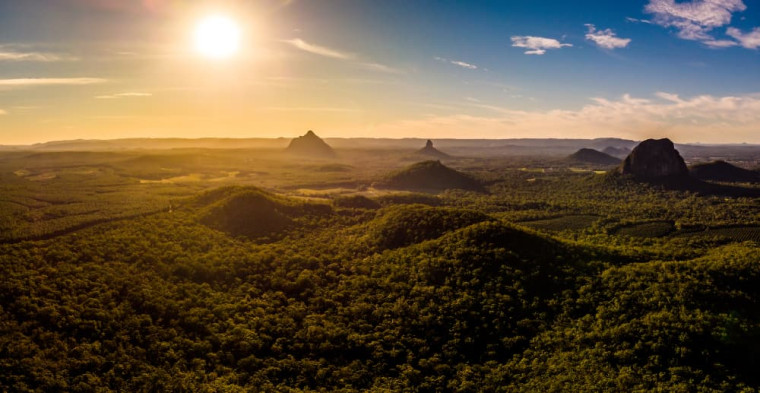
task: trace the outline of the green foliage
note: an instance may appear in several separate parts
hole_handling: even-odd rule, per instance
[[[760,256],[757,247],[729,246],[714,251],[702,258],[683,262],[653,262],[628,265],[603,271],[594,282],[580,289],[578,302],[588,310],[582,317],[557,325],[533,340],[531,349],[503,366],[490,377],[502,382],[505,390],[516,391],[557,390],[583,391],[592,389],[646,391],[754,391],[758,384],[756,352],[760,349],[760,322],[757,304],[759,292],[751,283],[760,278],[760,270],[756,262]]]
[[[385,207],[394,205],[409,204],[419,204],[431,206],[439,206],[443,204],[443,200],[440,198],[434,195],[419,193],[392,193],[382,195],[377,198],[376,199],[380,205]]]
[[[283,235],[285,231],[295,225],[297,221],[303,222],[311,219],[330,215],[332,211],[330,205],[304,202],[277,196],[259,189],[250,187],[246,188],[231,187],[205,193],[197,199],[196,204],[210,203],[199,211],[200,223],[235,236],[241,236],[251,239],[279,237]]]
[[[734,227],[728,227],[710,228],[700,231],[686,232],[680,235],[695,238],[724,240],[741,242],[748,241],[752,241],[760,243],[760,227],[756,226],[738,226]]]
[[[389,193],[369,188],[349,191],[367,196],[341,197],[345,190],[320,189],[301,191],[304,184],[363,183],[387,172],[387,160],[365,164],[367,152],[359,152],[350,172],[321,171],[322,164],[270,161],[248,151],[205,152],[194,159],[187,153],[34,154],[0,155],[0,300],[0,387],[5,391],[73,392],[172,391],[330,391],[504,392],[528,391],[758,391],[757,354],[760,350],[760,261],[757,199],[709,196],[546,166],[544,161],[461,159],[456,167],[489,181],[489,194],[450,190],[436,194]],[[142,183],[136,178],[160,167],[202,174],[196,183]],[[214,175],[247,168],[231,180],[218,180]]]
[[[474,211],[418,205],[403,205],[387,208],[379,212],[377,217],[366,225],[364,238],[371,248],[378,250],[393,249],[436,238],[448,232],[490,219],[487,215]]]
[[[378,209],[382,206],[379,203],[371,199],[361,195],[355,195],[349,196],[335,198],[333,202],[335,206],[344,208],[365,209]]]
[[[441,191],[448,189],[461,189],[482,192],[484,188],[478,181],[470,176],[450,168],[444,165],[439,161],[424,161],[412,165],[406,168],[388,175],[386,179],[381,182],[382,186],[395,189]]]
[[[641,223],[623,226],[616,230],[614,234],[618,235],[647,238],[653,238],[665,236],[671,233],[675,230],[673,223],[669,222],[660,222],[657,221],[653,222]]]
[[[520,222],[520,224],[531,228],[550,231],[576,230],[580,230],[588,228],[592,226],[592,224],[599,220],[599,216],[589,215],[572,215],[570,216],[566,216],[548,219]]]

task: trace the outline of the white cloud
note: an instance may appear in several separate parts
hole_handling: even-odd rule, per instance
[[[740,30],[736,28],[731,27],[727,29],[726,34],[732,37],[737,40],[739,44],[745,48],[752,49],[758,49],[760,46],[760,27],[755,28],[748,33],[744,34]]]
[[[659,25],[666,27],[673,27],[677,29],[680,38],[705,42],[712,42],[714,48],[715,39],[709,34],[713,29],[730,23],[734,12],[744,11],[747,7],[742,0],[695,0],[688,2],[677,2],[673,0],[651,0],[645,7],[645,12],[653,15],[653,21]]]
[[[611,29],[597,30],[593,24],[586,24],[588,31],[585,37],[586,39],[594,42],[598,46],[605,49],[625,48],[631,41],[631,39],[625,38],[619,38]]]
[[[512,47],[526,48],[529,49],[523,53],[530,55],[544,55],[548,49],[559,49],[563,47],[572,47],[572,44],[562,43],[556,39],[532,36],[512,36],[511,39],[512,43]]]
[[[475,65],[461,61],[452,60],[451,63],[460,67],[473,70],[477,69],[479,68]]]
[[[21,78],[17,79],[0,79],[0,88],[17,88],[37,86],[57,86],[66,85],[70,86],[79,85],[86,85],[104,83],[108,81],[106,79],[96,78]]]
[[[2,109],[0,109],[0,115],[6,115],[7,113],[8,112]]]
[[[664,92],[658,92],[654,94],[660,98],[664,100],[672,102],[679,103],[683,102],[677,94],[670,93]]]
[[[702,43],[711,48],[724,48],[737,46],[740,45],[736,42],[731,40],[705,40],[707,41],[702,41]]]
[[[472,70],[477,70],[479,67],[476,65],[462,61],[458,60],[453,60],[445,58],[439,57],[435,57],[434,59],[442,62],[447,63],[458,66],[459,67]]]
[[[153,95],[150,93],[128,92],[126,93],[120,93],[109,95],[102,95],[94,97],[97,99],[116,99],[120,98],[139,97],[150,97]]]
[[[355,58],[355,55],[322,46],[317,45],[308,43],[298,38],[294,38],[296,39],[283,40],[283,42],[287,43],[301,50],[311,53],[326,57],[347,60]]]
[[[637,98],[626,94],[617,99],[593,98],[589,104],[577,110],[524,111],[499,107],[482,108],[493,110],[495,116],[475,116],[465,113],[408,120],[378,126],[373,131],[383,135],[452,136],[461,136],[462,130],[472,130],[471,138],[549,137],[563,138],[574,137],[585,137],[592,138],[612,135],[636,139],[652,137],[668,137],[683,141],[696,141],[720,143],[735,142],[760,142],[757,132],[760,127],[760,93],[741,96],[719,96],[703,95],[686,98],[671,93],[659,92],[652,98]]]

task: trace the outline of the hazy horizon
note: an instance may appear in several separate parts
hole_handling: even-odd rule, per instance
[[[0,145],[17,145],[77,139],[174,138],[292,138],[312,129],[324,138],[436,138],[440,139],[593,138],[612,137],[636,140],[667,137],[680,143],[760,143],[760,0],[721,0],[703,1],[643,0],[626,3],[595,1],[579,4],[563,2],[404,2],[267,0],[256,2],[237,1],[93,0],[25,1],[0,0]]]
[[[209,136],[187,137],[126,137],[106,139],[92,138],[86,138],[51,140],[36,142],[13,144],[0,144],[0,147],[23,147],[49,144],[83,142],[110,142],[117,143],[121,141],[142,140],[181,140],[192,141],[215,140],[270,140],[274,141],[279,140],[290,141],[304,134],[289,136],[259,136],[251,137],[241,136],[219,137]],[[323,136],[319,134],[320,138],[327,140],[348,140],[355,139],[359,140],[374,139],[380,141],[428,140],[437,141],[508,141],[531,140],[595,140],[616,139],[637,142],[647,139],[662,139],[657,137],[640,139],[631,139],[612,136],[601,136],[589,138],[550,138],[535,138],[531,137],[515,138],[443,138],[410,136],[398,137],[374,137],[352,136]],[[688,145],[760,145],[760,142],[716,142],[688,141],[672,140],[675,144]]]

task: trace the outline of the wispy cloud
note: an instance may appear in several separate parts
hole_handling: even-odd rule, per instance
[[[2,109],[0,109],[0,115],[7,115],[7,111],[6,111]]]
[[[73,56],[55,53],[34,51],[22,51],[13,49],[8,46],[4,46],[0,45],[0,61],[15,61],[20,62],[24,61],[31,62],[51,62],[72,61],[76,61],[79,59]]]
[[[346,113],[359,112],[359,109],[352,108],[330,107],[285,107],[274,106],[270,107],[262,107],[257,109],[263,111],[286,112],[339,112]]]
[[[512,47],[526,48],[529,49],[523,53],[530,55],[544,55],[548,49],[559,49],[563,47],[572,47],[572,44],[562,43],[556,39],[532,36],[512,36],[511,39],[512,43]]]
[[[344,52],[318,45],[309,43],[299,38],[287,40],[282,41],[298,49],[314,54],[326,57],[346,60],[355,59],[355,54]]]
[[[472,70],[477,70],[479,67],[476,65],[462,61],[458,60],[453,60],[445,58],[439,57],[435,57],[434,59],[442,62],[447,63],[458,66],[459,67]]]
[[[364,63],[359,63],[359,66],[366,69],[374,71],[392,74],[402,74],[405,72],[398,68],[393,67],[380,63],[366,62]]]
[[[109,95],[104,95],[96,96],[93,98],[100,99],[116,99],[120,98],[141,97],[151,97],[152,95],[151,93],[129,92],[125,93],[120,93]]]
[[[731,27],[727,29],[726,34],[731,37],[737,40],[739,44],[745,48],[752,49],[758,49],[760,46],[760,27],[757,27],[745,34],[736,28]]]
[[[368,70],[392,74],[403,74],[404,70],[388,65],[371,61],[367,61],[356,54],[335,49],[307,42],[298,38],[281,41],[303,51],[325,57],[349,61],[357,66]]]
[[[677,35],[682,39],[699,41],[713,47],[725,47],[727,43],[716,40],[710,33],[716,28],[730,24],[733,13],[743,11],[747,8],[742,0],[695,0],[688,2],[677,2],[673,0],[650,0],[643,11],[653,15],[653,22],[664,27],[674,27],[677,31]]]
[[[687,98],[671,93],[660,92],[651,98],[638,98],[627,94],[617,99],[593,98],[589,104],[576,110],[521,111],[505,107],[481,105],[480,107],[494,112],[494,116],[476,116],[464,112],[442,116],[432,116],[389,123],[375,128],[374,132],[386,135],[434,135],[438,136],[457,135],[464,129],[475,130],[473,137],[494,138],[527,137],[566,137],[570,135],[593,138],[609,134],[612,130],[620,136],[635,139],[666,136],[683,141],[696,141],[726,143],[726,135],[731,135],[734,141],[757,141],[757,131],[760,127],[760,94],[737,96],[723,96],[701,95]]]
[[[0,79],[0,88],[18,88],[40,86],[63,86],[88,85],[108,82],[106,79],[98,78],[85,78],[81,77],[79,78],[30,78],[8,79]]]
[[[739,45],[736,41],[728,40],[722,40],[710,39],[712,40],[708,40],[702,41],[703,44],[711,48],[724,48],[737,46]]]
[[[186,11],[186,7],[183,2],[172,0],[54,0],[57,2],[74,4],[83,7],[92,8],[117,13],[146,14],[163,14],[181,12]],[[262,0],[256,2],[259,7],[264,7],[269,10],[275,10],[289,5],[296,0]],[[236,4],[245,3],[244,1],[228,1],[223,3]]]
[[[631,41],[631,39],[617,37],[615,33],[610,29],[597,30],[594,24],[585,24],[588,30],[585,36],[586,39],[594,42],[599,47],[610,50],[618,48],[625,48]]]
[[[461,61],[451,61],[451,63],[460,67],[473,70],[477,69],[479,68],[475,65]]]
[[[631,17],[625,17],[626,21],[634,23],[641,23],[648,24],[652,24],[652,22],[648,20],[643,19],[639,19]]]

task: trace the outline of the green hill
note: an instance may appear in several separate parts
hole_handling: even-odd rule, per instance
[[[708,181],[731,182],[755,183],[760,182],[760,172],[753,171],[735,166],[724,161],[715,161],[713,162],[696,164],[690,167],[689,171],[692,176],[698,179]]]
[[[621,159],[617,158],[605,153],[592,149],[586,148],[582,148],[568,157],[568,160],[585,164],[606,165],[618,165],[621,163]]]
[[[485,191],[482,184],[475,179],[467,175],[443,165],[440,161],[425,161],[417,163],[391,174],[377,185],[384,188],[425,191],[442,191],[448,189],[460,189],[481,192]]]
[[[418,205],[401,205],[383,209],[373,221],[369,222],[364,231],[367,242],[374,248],[381,250],[398,248],[428,240],[437,238],[448,232],[480,222],[491,220],[487,215],[469,210]]]
[[[233,236],[240,236],[252,239],[268,237],[275,238],[283,235],[285,231],[310,218],[332,214],[330,205],[303,202],[289,198],[281,197],[254,187],[239,188],[232,187],[211,191],[199,197],[195,202],[207,205],[199,209],[198,214],[200,222],[212,228],[226,233]]]

